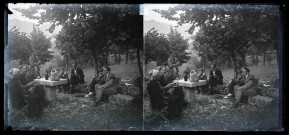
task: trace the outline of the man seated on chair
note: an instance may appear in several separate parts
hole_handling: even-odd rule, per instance
[[[211,70],[209,76],[209,94],[213,94],[216,86],[219,85],[223,85],[223,76],[221,70],[220,70],[216,68],[216,64],[212,64],[211,66]]]
[[[102,96],[103,96],[104,92],[109,93],[114,93],[116,92],[116,88],[114,88],[115,84],[114,86],[115,80],[115,75],[112,73],[110,73],[111,69],[108,67],[103,67],[103,75],[102,79],[104,82],[104,84],[96,84],[95,87],[95,94],[96,100],[89,106],[93,107],[98,105],[99,101],[100,101]]]
[[[73,62],[75,63],[72,63],[73,69],[71,71],[71,78],[70,80],[71,88],[69,93],[72,94],[70,93],[75,93],[75,88],[78,84],[82,84],[86,83],[84,81],[84,74],[82,69],[78,67],[77,63]]]
[[[241,78],[239,80],[239,85],[238,83],[235,87],[234,85],[234,92],[236,101],[235,102],[233,106],[235,108],[237,107],[240,101],[242,96],[246,93],[249,93],[254,94],[255,90],[250,88],[254,87],[253,86],[257,85],[256,82],[256,80],[254,76],[250,74],[250,70],[247,68],[243,68],[241,69],[242,73],[241,74]]]

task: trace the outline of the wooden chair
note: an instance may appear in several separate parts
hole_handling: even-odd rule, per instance
[[[26,99],[27,99],[28,95],[24,95],[25,100],[24,98],[24,100],[26,104],[25,106],[20,109],[16,110],[18,109],[14,109],[11,105],[12,108],[9,110],[12,110],[10,118],[10,120],[13,120],[16,116],[20,115],[26,119],[29,119],[27,115],[26,116],[25,112],[28,112],[28,104],[26,103],[28,103]]]
[[[8,107],[6,108],[8,111],[12,111],[10,112],[11,114],[9,115],[11,115],[9,119],[12,120],[17,116],[20,115],[27,119],[28,119],[28,118],[25,113],[26,112],[28,112],[28,106],[27,102],[28,103],[26,99],[27,99],[28,95],[24,95],[24,101],[26,104],[25,106],[20,109],[16,109],[11,105],[10,105],[8,109]],[[8,87],[9,87],[7,83],[3,84],[5,85],[5,88],[8,93],[9,89]],[[7,99],[10,100],[11,100],[9,96]],[[11,103],[11,101],[9,102]]]
[[[152,117],[145,122],[150,122],[155,119],[159,117],[163,118],[164,120],[168,121],[168,118],[166,117],[168,113],[168,105],[167,107],[168,103],[166,101],[165,104],[167,106],[164,107],[159,111],[152,108],[151,100],[150,101],[150,108],[152,111]],[[150,100],[151,98],[149,94],[148,95]]]

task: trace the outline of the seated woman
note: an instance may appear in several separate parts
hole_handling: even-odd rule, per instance
[[[159,69],[159,76],[158,83],[160,88],[161,88],[163,95],[167,97],[166,101],[168,102],[168,108],[169,118],[180,117],[182,112],[182,105],[184,98],[184,93],[183,95],[182,87],[176,87],[176,84],[172,81],[176,78],[170,78],[172,77],[166,74],[170,74],[166,69],[164,66]]]
[[[21,86],[19,81],[20,77],[20,71],[18,69],[14,68],[9,71],[10,77],[8,84],[9,98],[10,104],[11,102],[11,107],[18,110],[24,107],[26,104],[24,100],[24,95],[23,97],[24,91]]]
[[[150,80],[147,85],[147,89],[148,93],[150,96],[150,98],[152,109],[160,111],[164,106],[165,108],[165,102],[164,102],[165,100],[162,93],[161,86],[160,88],[158,77],[159,79],[159,71],[157,70],[153,70],[149,72],[151,79]]]
[[[21,100],[18,102],[22,101],[24,93],[26,96],[27,94],[28,107],[28,111],[30,115],[35,116],[41,116],[43,108],[42,109],[43,104],[45,107],[47,104],[46,100],[45,99],[45,94],[43,86],[38,85],[38,83],[34,81],[32,81],[28,83],[27,79],[22,76],[26,76],[27,71],[27,67],[28,66],[24,65],[20,67],[20,70],[17,74],[16,72],[16,77],[14,77],[14,80],[10,86],[12,91],[15,92],[11,95],[15,94],[20,99],[16,99],[12,97],[13,99],[11,100]],[[29,75],[28,78],[31,78]],[[22,96],[19,95],[21,94]]]

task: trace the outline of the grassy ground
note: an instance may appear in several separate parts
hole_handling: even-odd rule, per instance
[[[59,130],[63,131],[70,130],[86,130],[90,131],[101,130],[127,130],[131,127],[131,130],[142,130],[143,126],[142,117],[143,119],[142,110],[142,105],[137,105],[132,103],[124,104],[117,104],[113,102],[103,103],[96,107],[88,107],[91,102],[89,99],[82,97],[75,97],[75,94],[69,94],[57,93],[56,107],[49,106],[44,109],[43,116],[38,119],[25,119],[20,116],[15,119],[10,121],[9,125],[10,125],[15,129],[31,130],[32,128],[35,130]],[[112,72],[116,74],[117,77],[122,77],[122,79],[129,79],[138,76],[138,69],[136,64],[131,65],[119,65],[111,66]],[[88,68],[84,69],[85,81],[90,82],[92,77],[94,74],[94,68]]]
[[[216,95],[206,95],[196,94],[196,104],[191,104],[183,111],[183,115],[181,119],[175,120],[165,121],[161,119],[157,119],[144,125],[145,130],[164,130],[168,131],[177,130],[187,130],[194,131],[192,130],[205,131],[269,131],[267,130],[273,131],[280,130],[280,121],[281,123],[280,115],[280,111],[278,102],[278,98],[274,99],[273,103],[263,108],[247,104],[242,104],[237,108],[232,108],[233,101],[229,99],[223,99],[224,95],[214,94]],[[276,65],[272,65],[268,66],[261,66],[249,67],[253,75],[261,80],[266,81],[271,81],[278,78],[278,69]],[[150,103],[148,97],[144,97],[144,119],[146,120],[151,117]],[[233,69],[223,70],[224,81],[227,82],[230,80],[233,74]]]

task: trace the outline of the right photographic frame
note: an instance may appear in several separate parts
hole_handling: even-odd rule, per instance
[[[280,5],[252,4],[143,4],[144,29],[144,48],[145,52],[144,63],[144,103],[143,107],[144,111],[144,131],[283,131],[283,91],[282,87],[283,83],[282,75],[283,67],[283,20],[282,11]]]

